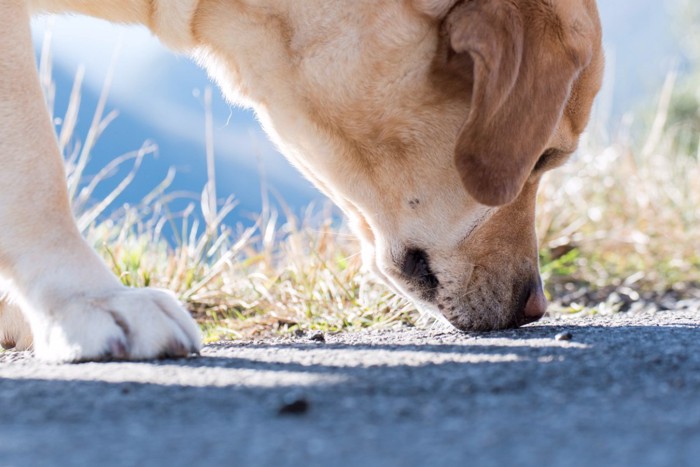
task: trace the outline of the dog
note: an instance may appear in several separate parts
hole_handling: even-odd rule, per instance
[[[534,224],[536,191],[543,173],[563,163],[575,149],[588,121],[594,98],[600,89],[604,65],[600,22],[595,0],[171,0],[0,0],[0,273],[18,309],[5,305],[0,322],[5,347],[32,345],[37,358],[59,362],[187,356],[201,349],[198,327],[172,294],[158,290],[125,288],[81,237],[71,214],[63,176],[63,166],[39,86],[30,35],[30,15],[37,13],[82,13],[116,22],[145,24],[168,47],[191,56],[206,69],[231,102],[254,108],[266,132],[291,162],[343,210],[361,241],[363,261],[381,280],[422,307],[438,312],[458,329],[479,331],[516,327],[540,318],[547,308],[540,277]]]

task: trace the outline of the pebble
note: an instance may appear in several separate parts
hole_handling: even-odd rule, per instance
[[[325,342],[325,337],[323,333],[324,332],[318,331],[316,332],[315,332],[309,336],[309,340],[322,343]]]
[[[572,333],[568,332],[562,332],[555,335],[555,340],[560,341],[570,341],[573,337]]]
[[[300,415],[304,414],[309,411],[310,406],[309,402],[304,398],[299,398],[285,403],[279,407],[278,412],[279,415]]]

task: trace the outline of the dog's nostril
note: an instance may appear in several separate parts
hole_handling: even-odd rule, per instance
[[[406,254],[401,269],[404,276],[411,281],[424,288],[433,289],[438,286],[439,281],[430,268],[428,257],[424,251],[419,249],[409,249]]]
[[[402,267],[402,273],[408,277],[412,278],[421,277],[431,274],[427,256],[423,250],[415,249],[411,249],[406,253]]]

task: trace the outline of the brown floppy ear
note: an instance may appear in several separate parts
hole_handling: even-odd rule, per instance
[[[500,0],[469,0],[455,7],[446,19],[446,27],[454,60],[462,66],[471,66],[465,85],[472,85],[472,99],[468,117],[459,134],[456,146],[455,162],[465,188],[478,202],[493,206],[507,204],[518,196],[536,163],[556,129],[568,100],[574,80],[591,59],[592,49],[588,35],[591,22],[582,4],[587,0],[520,0],[516,2]]]

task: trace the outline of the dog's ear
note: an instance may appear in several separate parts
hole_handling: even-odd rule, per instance
[[[452,64],[461,68],[465,86],[471,86],[471,107],[456,143],[455,162],[465,188],[478,202],[493,206],[507,204],[517,197],[557,127],[571,93],[572,85],[581,71],[591,61],[593,27],[589,12],[584,5],[590,3],[586,0],[521,0],[516,2],[500,0],[469,0],[455,6],[444,19]]]

